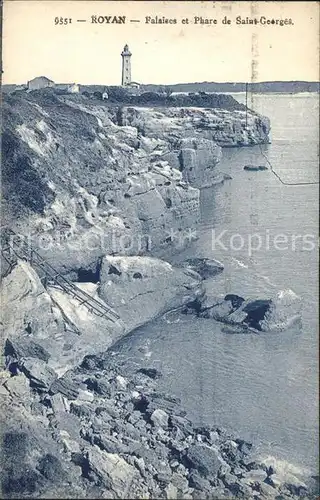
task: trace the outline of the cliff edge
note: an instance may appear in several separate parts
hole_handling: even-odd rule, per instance
[[[213,184],[218,176],[217,166],[221,155],[221,146],[249,145],[268,141],[269,120],[250,111],[245,119],[245,112],[197,108],[155,108],[119,107],[79,95],[57,95],[52,89],[46,90],[5,96],[3,110],[4,131],[2,141],[3,157],[2,170],[3,198],[2,205],[3,223],[20,234],[29,235],[40,252],[61,271],[70,272],[90,266],[100,256],[108,254],[139,254],[172,244],[171,231],[183,232],[197,221],[199,216],[199,188]]]

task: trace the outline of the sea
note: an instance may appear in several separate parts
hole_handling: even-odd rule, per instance
[[[176,312],[168,314],[136,330],[114,346],[112,353],[115,359],[122,360],[128,370],[140,365],[157,368],[163,375],[159,383],[162,389],[179,397],[193,422],[199,425],[221,426],[233,435],[253,442],[259,458],[275,460],[303,473],[315,473],[318,469],[319,364],[318,341],[318,239],[319,123],[319,97],[317,94],[248,94],[248,104],[252,109],[268,117],[271,122],[270,145],[223,149],[223,158],[217,169],[233,178],[223,183],[201,191],[201,222],[195,230],[197,236],[183,252],[165,257],[173,263],[192,257],[209,257],[223,262],[225,267],[223,273],[205,282],[209,295],[234,293],[246,298],[266,298],[282,290],[291,290],[302,299],[302,321],[283,331],[236,333],[214,320],[202,319]],[[268,170],[256,172],[242,170],[248,164],[268,166]],[[233,96],[240,102],[245,102],[245,95],[240,93]]]

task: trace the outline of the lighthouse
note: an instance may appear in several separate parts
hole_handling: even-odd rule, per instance
[[[127,44],[126,44],[121,54],[122,58],[122,78],[121,85],[123,86],[130,85],[131,83],[131,57],[132,55]]]

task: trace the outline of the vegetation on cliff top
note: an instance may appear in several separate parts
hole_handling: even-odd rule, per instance
[[[80,94],[85,97],[101,100],[104,92],[107,91],[108,95],[107,103],[127,106],[156,107],[198,107],[215,109],[225,109],[230,111],[239,110],[244,110],[247,108],[231,96],[223,94],[210,94],[203,92],[173,95],[163,87],[158,89],[158,91],[152,91],[140,92],[135,96],[131,91],[123,87],[117,86],[112,86],[108,87],[100,85],[91,85],[89,86],[80,86],[81,90]],[[68,94],[67,89],[53,88],[48,88],[44,89],[31,91],[29,95],[40,96],[48,96]],[[26,94],[24,89],[11,92],[11,96],[18,94],[22,96]]]
[[[167,149],[170,154],[166,159],[169,170],[179,169],[185,163],[183,182],[187,181],[196,186],[199,179],[209,178],[211,182],[216,161],[217,144],[221,146],[249,145],[268,141],[269,122],[252,111],[248,111],[248,128],[246,128],[244,107],[230,96],[221,95],[173,96],[167,94],[147,93],[137,96],[131,95],[129,91],[120,87],[113,87],[108,90],[109,99],[104,101],[98,92],[70,94],[60,89],[53,88],[27,92],[19,90],[4,96],[3,109],[2,207],[3,222],[8,224],[33,215],[50,218],[50,228],[63,223],[63,228],[79,224],[80,214],[88,213],[92,195],[97,211],[120,210],[124,218],[137,211],[134,198],[129,202],[128,190],[132,183],[130,175],[138,175],[138,185],[147,183],[147,191],[152,190],[144,176],[144,171],[158,179],[162,172],[167,176],[167,170],[161,165],[153,175],[153,165],[158,159],[149,157],[157,142],[159,147]],[[161,181],[155,193],[160,204],[163,196],[157,192],[165,190]],[[82,222],[85,227],[94,225],[99,218],[91,219]],[[147,200],[148,220],[152,211],[151,206],[159,206]],[[168,210],[168,224],[172,225],[173,210]],[[185,172],[199,172],[192,180]],[[191,156],[179,151],[191,147]],[[142,224],[140,218],[136,215],[132,224]],[[184,194],[194,199],[194,193],[184,190]],[[81,188],[85,190],[87,201],[82,200]],[[176,190],[176,180],[169,189]],[[70,207],[71,200],[75,200],[75,208]]]
[[[150,91],[144,92],[139,95],[133,95],[123,87],[109,87],[108,89],[109,101],[125,105],[144,106],[185,107],[199,107],[225,109],[230,111],[239,110],[246,110],[245,106],[237,101],[230,95],[218,94],[208,94],[204,92],[194,93],[190,93],[187,95],[173,95],[168,92],[160,92]],[[95,92],[96,97],[100,97],[99,90]]]

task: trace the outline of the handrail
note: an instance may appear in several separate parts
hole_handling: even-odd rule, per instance
[[[84,305],[93,313],[100,317],[104,316],[114,322],[121,317],[109,306],[99,301],[67,279],[50,264],[33,248],[29,245],[24,248],[24,245],[19,245],[18,251],[13,243],[8,242],[6,246],[1,248],[1,252],[8,264],[13,264],[13,260],[12,252],[17,258],[21,258],[29,262],[38,274],[39,274],[36,268],[37,266],[44,274],[41,279],[47,278],[48,279],[56,284],[69,294],[71,294],[80,301],[80,305]],[[10,258],[5,254],[9,251],[10,253]],[[11,230],[11,234],[16,234]]]

